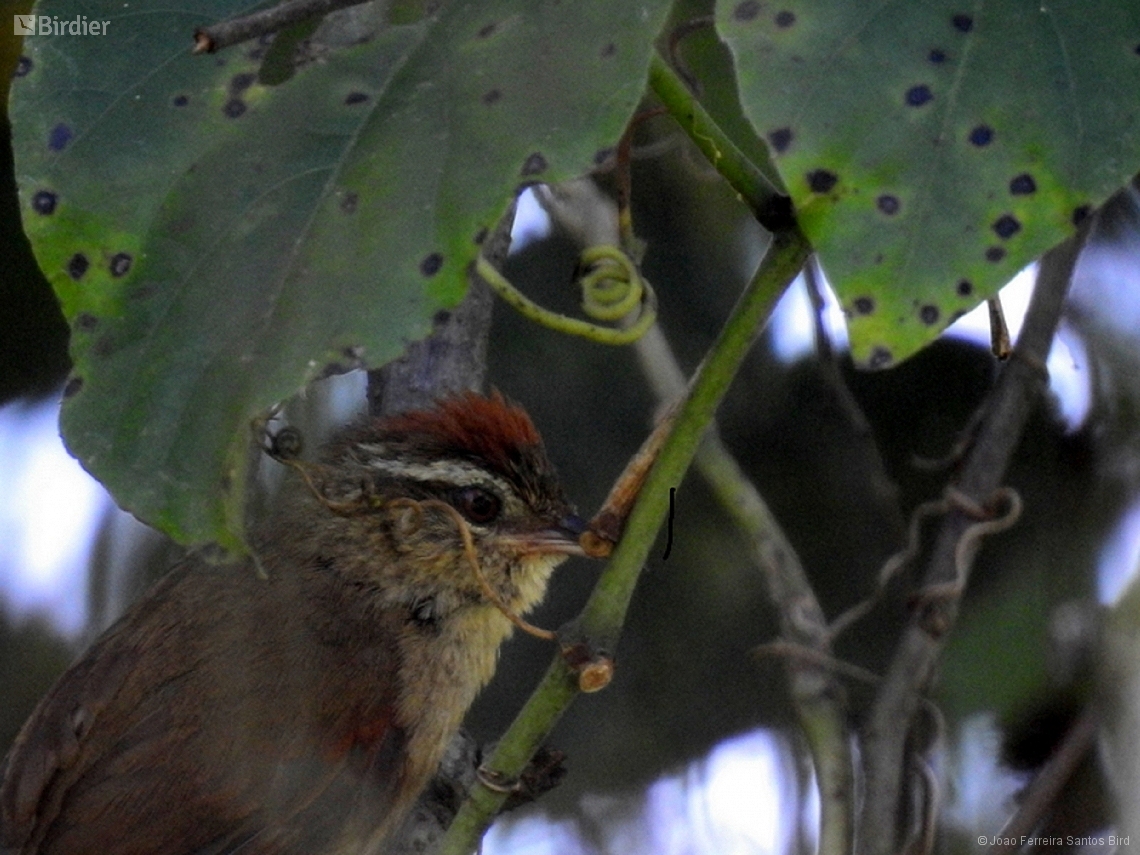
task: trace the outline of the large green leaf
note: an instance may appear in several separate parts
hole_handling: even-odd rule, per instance
[[[243,45],[213,56],[190,56],[193,30],[252,7],[237,0],[199,0],[180,10],[154,0],[40,0],[37,15],[109,21],[106,36],[32,36],[11,96],[18,178],[27,232],[73,326],[74,371],[61,419],[67,445],[127,508],[185,542],[238,543],[249,417],[294,392],[333,362],[382,363],[428,331],[432,315],[462,298],[466,268],[520,183],[573,177],[591,166],[599,150],[613,144],[642,93],[650,46],[665,12],[666,0],[622,4],[549,0],[455,0],[419,23],[387,27],[366,43],[322,55],[277,87],[257,83],[264,45]]]
[[[1071,233],[1076,223],[1140,167],[1140,3],[1115,0],[970,0],[901,0],[860,3],[843,0],[737,0],[718,4],[717,25],[735,55],[744,110],[767,143],[848,316],[853,352],[859,363],[881,368],[912,354],[961,313],[997,290],[1020,268]]]

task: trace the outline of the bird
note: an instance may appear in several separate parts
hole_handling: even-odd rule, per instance
[[[0,851],[7,855],[229,855],[380,855],[430,779],[477,692],[493,675],[500,645],[513,631],[507,613],[523,614],[542,599],[552,570],[568,556],[583,554],[578,539],[585,526],[566,499],[542,441],[527,412],[501,395],[469,392],[445,398],[430,408],[354,423],[329,442],[316,463],[298,465],[277,508],[251,530],[251,555],[236,563],[212,562],[192,551],[103,634],[56,683],[26,722],[0,768]]]

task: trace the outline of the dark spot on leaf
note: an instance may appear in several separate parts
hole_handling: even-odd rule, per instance
[[[600,58],[610,58],[616,55],[617,51],[617,47],[614,42],[610,42],[603,46],[600,52]]]
[[[67,272],[73,279],[77,281],[81,279],[90,267],[90,263],[86,256],[82,253],[76,253],[69,260],[67,266]]]
[[[120,252],[111,257],[109,264],[109,269],[112,276],[118,278],[126,275],[130,271],[133,261],[133,257],[128,253],[124,252]]]
[[[1027,173],[1023,173],[1011,179],[1009,186],[1009,192],[1013,195],[1026,195],[1034,193],[1037,189],[1035,181],[1032,176]]]
[[[82,377],[76,376],[71,376],[66,383],[62,394],[64,399],[72,397],[82,389],[84,382]]]
[[[956,291],[959,296],[966,297],[970,296],[973,291],[973,285],[969,280],[963,279],[956,284]]]
[[[761,3],[756,0],[744,0],[733,9],[733,16],[735,20],[743,22],[753,20],[758,16],[761,9]]]
[[[876,369],[884,368],[893,363],[893,355],[889,349],[881,346],[876,346],[872,351],[869,360],[870,367]]]
[[[113,338],[108,334],[104,334],[96,339],[92,345],[91,351],[96,357],[105,358],[111,356],[116,350]]]
[[[91,314],[86,312],[82,312],[77,315],[75,322],[75,329],[80,332],[89,333],[93,331],[98,325],[98,318]]]
[[[877,198],[876,203],[878,210],[884,214],[889,215],[894,215],[899,211],[901,204],[899,200],[896,196],[888,194],[882,194]]]
[[[614,149],[611,147],[607,147],[596,151],[593,158],[595,165],[601,165],[603,164],[614,156]]]
[[[975,127],[971,130],[968,136],[969,143],[979,147],[984,147],[992,142],[994,135],[993,129],[987,125],[982,124]]]
[[[482,227],[476,234],[473,239],[474,243],[477,245],[482,245],[486,239],[488,234],[488,230],[486,227]]]
[[[954,29],[962,33],[967,33],[971,31],[973,26],[973,20],[971,16],[964,14],[955,14],[951,20]]]
[[[447,323],[451,317],[451,312],[442,309],[437,311],[433,317],[433,324],[437,326],[441,326]]]
[[[440,253],[431,253],[423,258],[419,268],[422,275],[426,277],[431,277],[438,273],[442,267],[444,259]]]
[[[226,102],[222,110],[224,115],[229,118],[236,119],[245,113],[247,109],[246,105],[240,98],[233,98]]]
[[[985,254],[986,260],[992,263],[996,263],[1001,261],[1005,257],[1006,253],[1005,249],[999,246],[991,246],[986,249]]]
[[[808,182],[809,187],[812,192],[821,194],[829,192],[838,182],[839,178],[835,173],[825,169],[817,169],[807,173],[806,177]]]
[[[872,262],[877,265],[882,263],[884,261],[885,257],[883,253],[876,253]]]
[[[349,106],[361,104],[366,102],[369,100],[369,96],[365,93],[357,91],[349,93],[346,97],[344,103]]]
[[[852,304],[856,314],[861,315],[869,315],[873,313],[875,309],[875,303],[873,298],[869,296],[856,297]]]
[[[236,119],[245,112],[245,102],[240,98],[230,98],[221,109],[222,114],[229,119]]]
[[[995,233],[1002,239],[1008,239],[1020,231],[1022,227],[1020,222],[1013,216],[1009,214],[1005,214],[993,223],[992,228]]]
[[[1084,221],[1092,213],[1092,206],[1087,204],[1079,206],[1073,210],[1071,217],[1071,221],[1074,226],[1080,226]]]
[[[933,95],[929,87],[925,83],[911,87],[905,94],[905,101],[908,106],[917,107],[924,105],[933,99]]]
[[[796,20],[795,14],[791,11],[783,10],[778,13],[775,17],[775,22],[778,28],[788,28],[794,25]]]
[[[502,96],[501,90],[494,88],[489,90],[482,96],[481,100],[483,104],[488,106],[492,105],[500,100]]]
[[[339,204],[340,210],[348,215],[354,213],[357,209],[359,198],[357,193],[349,191],[344,193]]]
[[[943,50],[936,48],[930,50],[928,57],[929,62],[933,64],[941,64],[946,61],[947,55]]]
[[[49,134],[48,145],[52,151],[60,151],[70,142],[74,135],[69,126],[63,123],[59,123],[52,128]]]
[[[789,148],[794,136],[793,132],[790,128],[784,127],[772,131],[766,136],[773,150],[777,153],[784,153]]]
[[[26,76],[30,73],[33,67],[33,62],[30,57],[24,56],[20,56],[13,73],[13,77],[18,78]]]
[[[477,38],[484,39],[490,37],[497,29],[498,25],[497,22],[492,22],[483,26],[477,33]]]
[[[521,176],[528,176],[540,174],[547,169],[548,164],[544,156],[538,152],[534,152],[527,157],[521,171]]]
[[[172,100],[172,104],[177,107],[184,107],[189,103],[189,99],[187,95],[182,94],[175,96]]]
[[[936,324],[940,316],[940,311],[938,307],[931,304],[926,304],[921,307],[919,311],[919,317],[922,323],[929,326]]]
[[[233,95],[238,95],[248,89],[256,80],[256,74],[248,72],[244,72],[235,75],[230,81],[230,90]]]
[[[57,194],[51,191],[45,190],[40,190],[35,193],[32,198],[31,203],[33,210],[42,215],[49,215],[53,213],[56,207],[58,200]]]

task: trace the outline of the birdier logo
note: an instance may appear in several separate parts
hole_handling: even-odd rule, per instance
[[[71,19],[61,19],[55,16],[39,15],[14,15],[14,34],[18,36],[107,35],[109,21],[90,20],[84,15],[78,15]]]

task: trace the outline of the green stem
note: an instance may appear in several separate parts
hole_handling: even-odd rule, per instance
[[[623,535],[584,610],[578,625],[594,650],[611,650],[618,640],[632,593],[655,537],[668,511],[668,487],[679,484],[692,460],[704,432],[761,325],[783,292],[803,267],[811,248],[798,229],[776,232],[762,262],[696,375],[689,394],[677,415],[675,425],[634,506]],[[515,780],[578,691],[574,674],[559,654],[498,745],[486,768],[504,780]],[[478,784],[457,815],[439,850],[440,855],[464,855],[474,849],[480,836],[505,801],[507,796]]]
[[[770,163],[758,163],[747,156],[724,131],[693,95],[684,81],[662,56],[654,53],[649,66],[649,85],[674,119],[688,135],[710,162],[749,206],[760,223],[771,231],[791,227],[794,218],[790,201],[784,191],[780,178]]]

